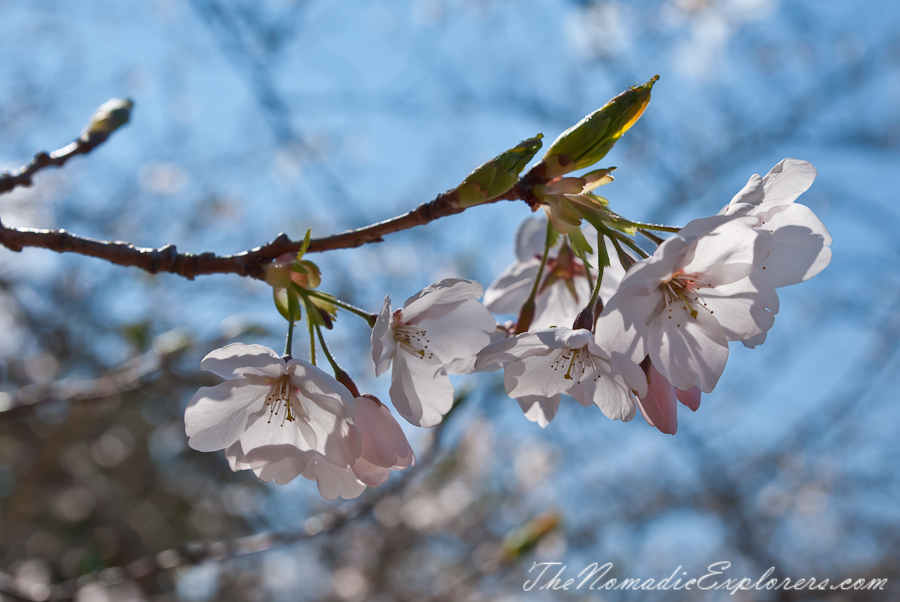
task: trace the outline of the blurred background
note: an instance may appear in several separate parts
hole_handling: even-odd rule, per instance
[[[217,381],[198,369],[203,354],[234,339],[280,347],[284,331],[266,284],[233,276],[200,276],[194,282],[42,250],[0,251],[0,552],[0,600],[249,600],[417,601],[422,600],[890,600],[900,598],[900,446],[899,442],[900,248],[897,238],[900,137],[900,4],[886,0],[858,3],[835,0],[429,0],[154,0],[147,2],[0,2],[0,170],[21,167],[38,149],[53,150],[74,140],[94,109],[112,96],[135,100],[132,122],[91,154],[37,175],[34,186],[0,196],[0,219],[9,226],[65,229],[82,235],[156,247],[172,242],[180,251],[233,253],[265,243],[282,231],[298,239],[309,228],[319,236],[389,218],[456,186],[473,167],[540,131],[549,140],[627,87],[661,75],[646,114],[602,163],[618,166],[617,181],[603,189],[614,209],[634,219],[677,224],[718,212],[754,173],[764,174],[784,156],[809,160],[820,176],[800,201],[815,211],[834,236],[832,265],[808,283],[780,290],[781,311],[764,347],[733,346],[724,377],[695,415],[682,408],[678,435],[665,436],[638,418],[626,425],[566,400],[548,429],[529,422],[503,392],[499,373],[457,379],[458,409],[436,430],[407,429],[420,464],[353,502],[328,502],[303,478],[281,488],[229,470],[222,453],[197,453],[186,447],[182,412],[196,388]],[[480,207],[362,248],[312,257],[324,271],[323,289],[374,312],[388,293],[396,304],[441,277],[456,276],[488,283],[513,259],[513,233],[529,212],[522,202]],[[759,577],[771,566],[781,578],[888,578],[885,591],[865,592],[521,592],[533,562],[614,563],[610,577],[663,578],[680,568],[698,578],[712,562],[731,561],[727,577]],[[365,323],[342,313],[329,344],[360,385],[387,400],[387,378],[375,381]]]

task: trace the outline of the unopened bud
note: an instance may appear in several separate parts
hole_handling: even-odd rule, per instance
[[[536,306],[535,301],[533,297],[529,297],[521,307],[516,326],[515,334],[521,334],[527,332],[534,317]]]
[[[594,323],[594,312],[593,307],[590,305],[584,308],[578,315],[575,320],[572,328],[573,330],[584,329],[591,331],[593,331]]]
[[[549,148],[543,160],[546,165],[544,175],[545,179],[551,179],[569,172],[592,165],[604,157],[624,133],[633,126],[643,113],[649,103],[651,90],[659,76],[655,76],[644,84],[633,87],[620,94],[596,111],[585,117],[580,122],[563,132]]]
[[[518,181],[520,172],[542,146],[542,133],[535,137],[524,141],[513,148],[502,153],[493,159],[483,164],[470,173],[457,188],[459,207],[466,207],[478,204],[501,195],[510,190]]]
[[[102,104],[93,114],[88,124],[82,133],[82,139],[87,139],[93,136],[107,136],[120,127],[128,122],[130,118],[130,114],[133,107],[133,101],[129,99],[120,99],[114,98]]]
[[[347,388],[353,396],[354,398],[360,396],[358,388],[347,372],[346,373],[343,369],[337,368],[335,376],[335,379]],[[365,395],[368,397],[373,397],[370,395]]]

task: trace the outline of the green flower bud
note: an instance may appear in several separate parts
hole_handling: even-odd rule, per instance
[[[549,148],[543,160],[546,165],[545,178],[550,179],[592,165],[604,157],[624,133],[634,125],[643,113],[649,102],[652,88],[659,76],[657,75],[644,84],[630,88],[614,98],[605,105],[562,133]]]
[[[523,141],[515,147],[502,153],[493,159],[483,164],[470,173],[457,188],[459,206],[466,207],[482,203],[490,199],[500,196],[510,190],[518,181],[520,172],[542,146],[542,133],[533,138]]]

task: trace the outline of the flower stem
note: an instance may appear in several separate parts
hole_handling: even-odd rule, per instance
[[[643,228],[639,228],[638,231],[640,233],[645,237],[658,246],[662,244],[666,240]]]
[[[335,378],[349,390],[354,397],[360,397],[359,389],[350,377],[348,373],[343,370],[337,363],[327,346],[322,332],[320,327],[316,326],[318,337],[323,353],[331,365],[335,374]]]
[[[310,360],[313,365],[316,365],[315,331],[315,326],[313,320],[312,314],[310,312],[308,307],[307,310],[307,321],[309,330],[310,338]]]
[[[521,307],[517,322],[515,334],[519,334],[527,332],[534,316],[535,308],[535,300],[548,258],[551,245],[553,231],[551,222],[548,219],[544,249],[540,265],[528,297]]]
[[[646,259],[650,255],[640,247],[628,236],[615,230],[610,230],[609,233],[615,245],[616,239],[617,239],[626,245],[641,257]]]
[[[293,306],[289,304],[289,314],[288,327],[283,358],[286,362],[292,359],[292,344],[293,340],[294,318]]]
[[[646,223],[630,220],[610,211],[602,212],[602,218],[605,220],[630,227],[659,231],[676,233],[682,229],[680,227]]]
[[[369,325],[373,329],[378,316],[356,307],[348,303],[341,301],[336,298],[329,295],[325,295],[314,290],[306,290],[306,294],[329,302],[354,314],[363,318]]]
[[[596,305],[602,283],[604,267],[601,259],[601,247],[603,250],[603,254],[605,255],[606,248],[603,234],[598,231],[597,235],[598,253],[598,276],[595,284],[592,289],[592,294],[588,306],[593,309]]]

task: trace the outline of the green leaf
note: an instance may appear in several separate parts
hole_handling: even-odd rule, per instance
[[[301,260],[308,248],[311,240],[311,227],[306,232],[300,251],[298,252],[297,259],[298,261]]]

